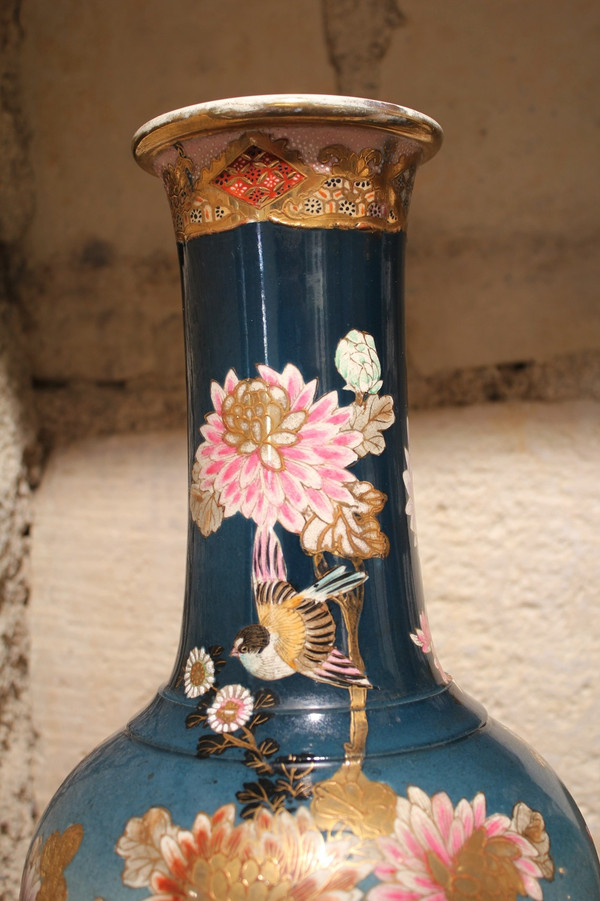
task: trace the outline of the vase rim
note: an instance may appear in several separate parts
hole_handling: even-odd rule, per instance
[[[422,151],[420,162],[427,162],[441,147],[443,133],[440,125],[432,118],[415,110],[387,102],[350,96],[319,94],[269,94],[239,97],[205,102],[174,110],[149,120],[135,132],[132,145],[134,157],[141,167],[152,174],[156,174],[154,166],[157,155],[178,141],[237,128],[255,128],[259,126],[299,124],[308,125],[320,123],[376,128],[412,140],[420,146]]]

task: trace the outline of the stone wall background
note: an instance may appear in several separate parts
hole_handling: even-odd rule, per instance
[[[0,202],[0,898],[13,899],[19,879],[23,856],[29,843],[35,819],[35,796],[32,767],[35,732],[31,710],[31,694],[29,682],[30,646],[27,613],[29,594],[28,556],[31,519],[31,490],[39,476],[39,449],[33,424],[30,379],[19,313],[21,276],[24,267],[23,238],[33,207],[28,150],[28,131],[20,87],[20,59],[23,35],[19,25],[19,1],[15,0],[0,6]]]
[[[101,2],[97,0],[9,0],[1,8],[1,185],[0,388],[0,626],[4,638],[0,653],[0,900],[13,901],[35,794],[39,804],[77,755],[128,714],[102,658],[117,649],[134,706],[154,684],[139,685],[135,663],[150,649],[153,679],[167,674],[154,641],[179,601],[182,573],[173,537],[184,517],[185,474],[178,450],[184,419],[183,358],[175,245],[161,186],[134,166],[129,153],[131,134],[146,119],[172,108],[220,96],[287,91],[344,92],[371,95],[425,111],[445,126],[445,147],[417,179],[409,230],[407,316],[414,461],[425,581],[442,659],[466,687],[548,755],[596,824],[600,808],[589,792],[600,754],[593,713],[600,635],[592,604],[597,596],[598,414],[600,395],[600,320],[597,297],[599,204],[597,95],[599,10],[596,3],[529,0],[482,4],[474,0],[305,0],[284,7],[277,0],[231,1],[226,15],[205,0]],[[141,488],[150,472],[164,502],[153,540],[162,568],[149,619],[145,589],[130,590],[132,580],[149,571],[148,533],[137,529]],[[31,662],[27,632],[28,542],[34,553]],[[43,455],[49,457],[28,537],[29,497]],[[76,529],[73,510],[83,485],[98,485],[83,519]],[[110,618],[94,640],[83,637],[92,615],[109,609]],[[121,553],[118,523],[129,524],[135,544]],[[32,788],[30,769],[36,728],[38,760],[45,761]],[[97,571],[93,550],[116,535]],[[115,592],[99,587],[107,571]],[[181,490],[176,513],[166,502]],[[88,680],[77,674],[92,659]]]

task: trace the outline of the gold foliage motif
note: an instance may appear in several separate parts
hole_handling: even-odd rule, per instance
[[[72,824],[62,834],[57,830],[51,834],[45,842],[41,834],[36,837],[30,849],[25,866],[19,897],[21,901],[67,901],[68,893],[64,871],[74,859],[82,842],[84,831],[81,824]]]
[[[339,830],[351,832],[362,839],[370,840],[392,832],[394,823],[396,795],[389,785],[369,780],[359,768],[350,764],[344,764],[332,778],[316,784],[311,809],[316,824],[323,831],[332,833]]]
[[[363,403],[356,403],[352,405],[352,415],[348,426],[353,430],[360,431],[363,436],[363,442],[354,449],[358,456],[362,457],[368,454],[379,455],[385,450],[385,439],[381,433],[395,422],[393,407],[393,398],[389,395],[369,395]]]
[[[215,492],[203,490],[200,486],[200,464],[196,462],[192,470],[192,477],[190,489],[190,510],[193,520],[197,525],[203,535],[207,537],[219,528],[224,518],[224,508],[218,504]]]
[[[346,486],[353,496],[354,501],[352,505],[336,504],[333,521],[327,522],[314,513],[307,521],[301,535],[302,548],[308,553],[314,555],[327,552],[351,559],[366,559],[374,557],[385,557],[389,552],[389,541],[382,531],[376,516],[383,509],[388,497],[368,482],[357,481]]]
[[[377,174],[382,162],[382,155],[379,150],[369,149],[364,149],[359,153],[353,152],[343,145],[332,145],[323,149],[319,155],[320,162],[331,164],[332,174],[350,175],[356,178],[369,178]]]
[[[513,809],[511,827],[516,832],[524,836],[533,846],[537,852],[536,862],[540,869],[544,878],[550,881],[554,879],[555,866],[550,853],[550,840],[545,827],[545,822],[540,812],[532,810],[525,802],[518,802]]]
[[[274,140],[264,133],[247,133],[232,143],[201,172],[179,142],[173,146],[178,157],[163,168],[163,178],[171,207],[177,239],[183,241],[197,236],[231,229],[244,223],[268,220],[294,226],[360,228],[390,231],[402,230],[405,225],[416,160],[401,156],[393,162],[385,161],[381,151],[367,147],[357,153],[342,145],[332,145],[322,149],[315,164],[306,163],[298,151],[289,147],[286,139]]]
[[[514,861],[519,858],[519,851],[513,842],[501,836],[489,838],[484,829],[477,829],[459,851],[451,867],[447,866],[433,851],[428,851],[427,858],[434,880],[444,889],[446,897],[455,901],[467,901],[471,898],[493,899],[487,890],[488,885],[495,885],[502,894],[496,896],[511,901],[517,901],[517,896],[525,895],[525,890],[519,870],[515,866]]]

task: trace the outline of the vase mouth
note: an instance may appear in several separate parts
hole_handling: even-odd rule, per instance
[[[139,128],[134,135],[132,146],[134,157],[141,167],[152,174],[156,174],[155,160],[162,151],[179,141],[229,130],[293,124],[298,125],[335,124],[378,129],[413,141],[421,148],[420,163],[425,162],[435,155],[441,146],[443,133],[440,125],[432,118],[415,110],[387,102],[356,97],[321,94],[271,94],[232,98],[200,103],[171,111],[150,120]]]

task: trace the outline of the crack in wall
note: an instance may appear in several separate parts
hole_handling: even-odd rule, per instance
[[[406,18],[394,0],[322,0],[322,8],[325,34],[330,61],[336,73],[338,91],[343,94],[376,98],[380,88],[380,65],[390,46],[394,30],[406,23]]]

